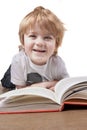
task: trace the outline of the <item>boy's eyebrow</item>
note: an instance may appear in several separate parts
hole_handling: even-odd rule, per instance
[[[38,33],[33,31],[29,31],[26,33],[27,35],[31,34],[35,34]]]
[[[53,36],[53,34],[48,32],[44,32],[46,33],[42,33],[42,35],[48,35]],[[27,34],[31,33],[36,34],[38,34],[38,32],[34,31],[31,31],[27,32]]]
[[[38,32],[32,31],[27,32],[30,33],[36,33]]]

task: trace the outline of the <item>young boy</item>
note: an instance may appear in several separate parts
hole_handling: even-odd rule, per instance
[[[24,17],[20,24],[19,29],[19,36],[21,44],[23,49],[17,54],[14,56],[11,65],[11,81],[16,87],[17,88],[21,88],[29,86],[31,87],[36,86],[44,87],[53,90],[54,87],[57,82],[62,79],[69,76],[66,69],[65,65],[62,59],[57,55],[57,51],[60,45],[61,45],[65,30],[63,24],[58,17],[49,10],[41,6],[40,6],[38,7],[37,7],[31,12]]]

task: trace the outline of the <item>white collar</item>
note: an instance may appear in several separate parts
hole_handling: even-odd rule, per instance
[[[45,72],[47,65],[48,61],[46,64],[42,65],[37,65],[33,63],[30,59],[29,57],[29,62],[31,67],[35,70],[41,73]]]

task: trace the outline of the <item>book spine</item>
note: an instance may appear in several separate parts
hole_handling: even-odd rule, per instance
[[[43,113],[46,112],[44,113],[48,112],[46,113],[51,112],[58,112],[62,110],[56,109],[51,110],[47,109],[49,110],[29,110],[17,111],[4,111],[0,112],[0,114],[16,114],[29,113]]]

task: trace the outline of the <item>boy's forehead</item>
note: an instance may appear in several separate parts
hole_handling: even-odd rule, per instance
[[[30,26],[27,28],[26,32],[29,33],[35,33],[39,32],[43,34],[51,34],[50,30],[45,27],[44,25],[42,26],[41,26],[37,24],[36,25]]]

